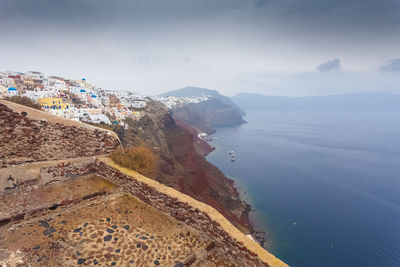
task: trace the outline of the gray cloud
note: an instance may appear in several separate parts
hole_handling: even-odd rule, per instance
[[[400,72],[400,58],[396,58],[389,60],[389,62],[388,63],[381,66],[381,70],[391,72]]]
[[[317,70],[319,70],[321,72],[334,71],[338,71],[342,70],[342,67],[340,59],[333,59],[335,60],[328,61],[318,66],[317,65]]]
[[[281,72],[290,74],[315,70],[315,62],[320,62],[321,58],[333,58],[340,55],[340,59],[346,62],[346,71],[364,71],[376,68],[385,59],[397,54],[400,41],[400,1],[394,0],[191,0],[0,0],[0,33],[3,40],[0,44],[0,70],[8,69],[20,71],[36,69],[49,74],[74,78],[84,76],[96,84],[105,88],[133,89],[147,93],[155,93],[188,85],[226,89],[228,94],[239,87],[234,80],[246,74],[265,72]],[[247,88],[243,82],[240,87]]]
[[[394,31],[400,26],[400,1],[394,0],[304,0],[208,0],[201,1],[193,0],[120,0],[115,1],[103,0],[38,0],[34,1],[28,0],[0,0],[0,20],[7,22],[10,26],[32,22],[52,23],[57,26],[76,27],[96,26],[101,27],[112,24],[123,24],[134,27],[137,23],[145,23],[152,25],[159,25],[207,19],[214,16],[223,16],[234,13],[248,19],[255,17],[259,23],[289,23],[294,28],[305,27],[315,30],[324,28],[335,29],[345,26],[350,29],[356,29],[370,32],[371,28],[385,26],[385,31]],[[145,24],[141,24],[142,28],[147,26]]]

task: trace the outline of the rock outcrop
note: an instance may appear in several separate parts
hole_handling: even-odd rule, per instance
[[[30,162],[93,156],[107,154],[119,146],[119,140],[108,132],[97,129],[91,129],[84,127],[69,126],[59,123],[54,123],[44,120],[36,120],[32,119],[23,112],[19,113],[12,110],[5,105],[0,103],[0,166],[19,164],[26,162]]]
[[[166,97],[172,96],[175,97],[192,97],[207,96],[210,98],[205,101],[197,103],[189,103],[177,105],[172,109],[174,117],[178,120],[197,129],[198,131],[210,134],[215,132],[215,127],[240,125],[246,122],[242,117],[247,114],[228,97],[220,94],[216,90],[212,90],[204,88],[194,87],[186,87],[181,89],[173,91],[169,91],[159,96]]]
[[[183,104],[176,106],[173,110],[173,114],[175,118],[197,129],[202,132],[209,134],[215,133],[215,127],[222,127],[240,125],[246,122],[245,121],[237,110],[226,104],[221,102],[220,100],[211,98],[209,100],[198,103]]]
[[[177,125],[183,128],[193,136],[193,144],[197,153],[200,155],[205,156],[214,150],[215,148],[208,143],[208,142],[203,139],[198,137],[198,131],[190,125],[186,124],[178,119],[175,119]]]

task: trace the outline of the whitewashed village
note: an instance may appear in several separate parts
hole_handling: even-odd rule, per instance
[[[153,100],[163,103],[170,109],[174,108],[176,105],[188,103],[197,103],[208,100],[211,96],[185,97],[171,97],[145,96],[125,91],[104,89],[96,86],[88,82],[85,78],[79,79],[69,79],[53,76],[45,76],[42,72],[34,71],[29,71],[25,73],[20,72],[2,71],[0,74],[0,98],[11,98],[15,96],[27,97],[40,105],[41,109],[52,114],[73,120],[90,123],[111,125],[116,124],[124,125],[126,119],[138,120],[145,113],[148,103]]]

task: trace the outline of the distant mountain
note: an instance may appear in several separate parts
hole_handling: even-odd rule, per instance
[[[246,114],[244,110],[237,105],[228,97],[220,94],[217,90],[213,90],[204,88],[196,87],[186,87],[181,89],[170,91],[160,95],[158,96],[165,97],[171,96],[180,97],[189,97],[196,96],[209,95],[213,98],[218,100],[227,105],[230,106],[236,110],[241,116],[245,116]]]
[[[400,111],[400,95],[385,94],[377,93],[351,94],[347,94],[323,96],[301,97],[268,96],[260,94],[254,94],[242,93],[232,97],[232,100],[246,110],[307,110],[311,111],[315,110],[328,111]]]

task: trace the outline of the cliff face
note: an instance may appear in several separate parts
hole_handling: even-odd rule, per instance
[[[174,117],[178,120],[193,127],[198,131],[210,134],[215,132],[215,127],[222,126],[230,126],[239,125],[245,123],[244,119],[241,117],[247,114],[228,97],[220,94],[215,90],[196,87],[186,87],[181,89],[165,93],[159,96],[166,97],[170,96],[177,97],[193,97],[206,96],[210,97],[209,100],[198,103],[190,103],[176,106],[173,110]]]
[[[242,117],[238,111],[232,107],[224,103],[217,99],[212,98],[208,100],[200,103],[180,105],[174,108],[173,113],[175,118],[185,123],[194,127],[200,131],[210,134],[215,132],[214,127],[223,126],[230,126],[239,125],[245,123],[244,119]]]
[[[196,152],[200,155],[205,156],[214,150],[214,147],[212,146],[204,140],[198,137],[198,130],[191,126],[187,124],[186,124],[178,119],[175,119],[176,123],[190,133],[193,137],[193,142]]]
[[[181,127],[182,123],[176,123],[169,112],[158,104],[150,104],[148,113],[138,121],[130,121],[128,130],[121,129],[118,133],[124,146],[128,146],[137,145],[144,142],[156,152],[159,156],[159,170],[154,179],[164,184],[172,187],[214,207],[232,222],[238,226],[248,226],[247,215],[248,205],[240,199],[238,193],[234,187],[233,182],[214,166],[206,161],[203,156],[196,152],[193,135],[190,131],[186,129],[190,126]]]

